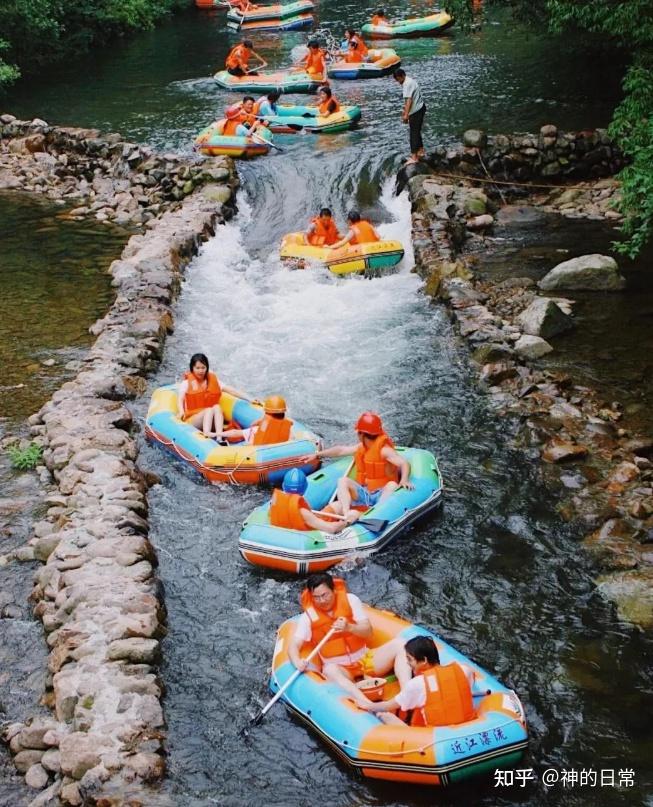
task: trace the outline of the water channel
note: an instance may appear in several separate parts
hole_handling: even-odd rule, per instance
[[[539,782],[512,789],[483,785],[447,794],[356,779],[280,707],[244,742],[237,732],[266,698],[265,684],[277,625],[296,610],[301,581],[247,567],[235,551],[240,522],[267,494],[264,490],[209,486],[145,442],[142,461],[163,479],[151,492],[151,537],[158,550],[169,618],[169,634],[164,643],[169,776],[161,797],[183,807],[244,804],[406,807],[426,804],[651,805],[650,638],[620,623],[593,588],[594,571],[578,542],[581,536],[556,516],[556,492],[547,490],[537,467],[512,445],[514,424],[496,421],[470,378],[466,355],[443,312],[421,296],[408,254],[399,273],[374,280],[338,280],[322,272],[288,272],[274,255],[281,234],[297,228],[322,204],[330,204],[340,222],[353,200],[379,223],[383,233],[409,240],[409,201],[392,195],[393,176],[408,139],[398,120],[399,90],[391,79],[336,87],[340,96],[364,105],[363,126],[353,133],[333,138],[278,138],[287,151],[240,167],[243,182],[237,219],[221,228],[189,268],[162,366],[151,387],[179,376],[191,352],[204,350],[223,379],[257,395],[284,392],[294,412],[331,442],[351,439],[354,419],[364,408],[379,410],[398,443],[421,445],[438,454],[447,486],[443,512],[398,540],[387,552],[344,569],[351,589],[365,599],[429,626],[515,688],[525,701],[532,739],[528,768],[635,770],[634,787],[546,788]],[[398,45],[407,69],[420,78],[429,110],[426,134],[430,141],[453,139],[472,124],[493,131],[533,130],[552,119],[563,128],[605,125],[618,92],[617,70],[590,69],[572,39],[552,43],[499,17],[480,32]],[[204,76],[220,64],[233,38],[224,34],[223,17],[192,12],[111,51],[52,72],[47,79],[22,86],[8,106],[14,113],[116,131],[163,148],[187,148],[192,137],[230,98]],[[341,30],[344,21],[359,24],[370,15],[372,3],[322,2],[319,22]],[[261,37],[261,51],[272,64],[281,64],[302,36]],[[389,13],[406,5],[386,3]]]

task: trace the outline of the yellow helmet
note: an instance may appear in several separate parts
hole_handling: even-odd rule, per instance
[[[269,414],[278,414],[285,413],[287,408],[285,399],[283,397],[276,395],[266,398],[264,405],[264,411]]]

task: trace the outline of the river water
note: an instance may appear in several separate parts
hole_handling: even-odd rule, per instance
[[[356,779],[279,706],[245,741],[238,731],[264,702],[276,626],[298,608],[299,580],[250,568],[237,556],[236,543],[241,521],[269,495],[264,490],[209,486],[145,442],[141,461],[160,475],[163,483],[151,491],[151,537],[158,550],[169,618],[169,635],[164,642],[169,778],[160,790],[163,801],[177,805],[358,805],[392,807],[434,804],[651,805],[650,639],[619,621],[593,588],[594,572],[574,530],[556,517],[556,492],[547,490],[538,466],[513,445],[514,423],[496,420],[471,380],[465,352],[443,313],[421,296],[409,253],[398,273],[378,279],[336,279],[321,271],[288,272],[274,255],[282,233],[300,228],[320,205],[330,204],[340,222],[353,201],[380,224],[382,233],[409,241],[410,221],[408,199],[392,195],[392,177],[406,149],[407,134],[398,121],[399,86],[388,80],[337,86],[338,96],[364,105],[363,125],[355,132],[332,138],[277,138],[286,151],[240,167],[243,182],[237,219],[223,226],[188,269],[163,364],[151,387],[179,376],[192,352],[202,349],[225,381],[260,395],[284,393],[294,413],[331,442],[353,438],[352,423],[364,408],[379,410],[397,442],[424,446],[438,454],[447,487],[443,512],[399,539],[387,552],[344,569],[350,588],[365,600],[426,624],[516,689],[525,703],[533,742],[524,767],[589,770],[634,769],[634,787],[545,787],[539,781],[522,788],[494,788],[491,782],[447,794]],[[398,44],[407,68],[420,79],[429,109],[427,139],[454,139],[469,125],[495,131],[532,130],[552,120],[565,129],[606,124],[617,93],[618,71],[606,63],[605,74],[568,40],[551,43],[498,17],[480,33]],[[8,105],[14,113],[118,131],[165,148],[187,148],[191,137],[232,98],[203,76],[220,64],[232,40],[223,33],[223,17],[191,12],[150,33],[28,85]],[[320,22],[342,28],[341,20],[358,24],[370,15],[372,3],[320,2]],[[279,65],[302,35],[260,38],[262,54]]]

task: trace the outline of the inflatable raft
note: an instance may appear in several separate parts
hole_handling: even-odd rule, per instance
[[[186,462],[212,483],[227,482],[238,484],[264,484],[280,485],[286,472],[291,468],[298,467],[310,474],[320,464],[316,461],[307,464],[301,461],[308,455],[314,455],[321,442],[319,437],[293,418],[292,439],[284,443],[257,446],[243,443],[239,443],[222,446],[190,424],[182,421],[177,412],[177,385],[173,384],[159,388],[154,391],[146,418],[145,433],[150,440],[161,445]],[[224,392],[219,402],[227,422],[237,423],[239,427],[247,428],[263,416],[263,408]]]
[[[226,155],[235,158],[250,158],[268,154],[271,147],[265,141],[266,133],[271,140],[271,136],[263,129],[255,136],[225,136],[221,134],[223,121],[217,121],[206,128],[194,139],[194,149],[205,155],[212,156]]]
[[[442,481],[435,457],[428,451],[410,448],[397,448],[398,452],[411,463],[411,480],[415,486],[415,490],[399,489],[385,501],[366,512],[363,517],[387,521],[387,525],[379,531],[373,531],[362,524],[356,523],[335,534],[324,533],[318,530],[300,531],[275,527],[269,523],[269,502],[255,509],[244,522],[239,541],[239,550],[244,559],[253,564],[300,574],[307,574],[326,569],[352,556],[367,555],[382,549],[415,521],[438,506],[442,496]],[[310,476],[304,497],[313,510],[322,510],[331,500],[339,478],[345,474],[350,466],[350,458],[345,457],[324,467]]]
[[[215,74],[214,78],[220,87],[238,92],[268,93],[274,91],[282,93],[315,93],[324,82],[305,72],[291,72],[287,70],[275,71],[261,71],[256,74],[251,74],[244,76],[233,76],[225,69]]]
[[[248,9],[244,12],[236,8],[231,8],[228,13],[227,18],[228,22],[235,22],[237,26],[244,27],[247,23],[268,20],[275,20],[279,21],[295,17],[301,14],[313,12],[315,6],[313,0],[295,0],[295,2],[287,3],[278,3],[262,5],[255,4],[251,4]]]
[[[397,636],[407,639],[420,635],[430,636],[436,641],[442,665],[454,661],[467,664],[477,673],[473,689],[476,716],[468,722],[451,726],[424,727],[385,725],[373,714],[358,708],[337,685],[327,682],[319,673],[311,671],[299,676],[282,697],[289,709],[310,728],[345,762],[369,778],[442,786],[452,785],[478,775],[488,775],[498,768],[508,768],[518,765],[527,747],[528,737],[524,710],[517,695],[480,667],[425,628],[414,625],[387,611],[365,607],[374,632],[368,646],[375,647]],[[287,650],[298,616],[283,622],[278,631],[269,687],[275,694],[295,670],[287,655]],[[392,676],[383,687],[382,699],[390,699],[398,692],[398,685]]]
[[[328,77],[333,79],[348,80],[376,78],[388,75],[401,64],[400,58],[395,51],[389,48],[370,49],[368,53],[369,61],[349,63],[343,60],[330,63],[327,68]]]
[[[336,250],[304,244],[304,233],[291,233],[283,237],[280,249],[280,257],[285,260],[294,259],[302,269],[306,263],[323,263],[332,273],[342,275],[377,270],[396,266],[402,259],[405,252],[400,241],[381,241],[356,245],[346,245]]]
[[[238,22],[233,17],[228,17],[227,27],[235,30],[244,31],[285,31],[300,30],[309,27],[313,24],[313,15],[309,13],[303,13],[296,16],[280,19],[267,19]]]
[[[416,18],[410,18],[385,25],[374,25],[369,23],[362,26],[361,33],[375,39],[410,38],[437,36],[450,28],[455,21],[447,12],[442,11],[424,17]]]
[[[314,133],[322,133],[326,134],[342,132],[354,127],[361,117],[361,109],[357,106],[342,106],[338,112],[327,116],[319,115],[318,108],[313,106],[287,105],[277,105],[277,114],[263,116],[264,121],[268,122],[270,130],[275,133],[292,133],[304,131]]]

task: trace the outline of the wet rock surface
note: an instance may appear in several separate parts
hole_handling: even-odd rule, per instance
[[[424,293],[445,303],[460,333],[469,343],[491,406],[499,415],[517,417],[522,423],[518,440],[526,452],[542,460],[549,481],[567,494],[558,507],[563,519],[575,522],[587,537],[584,543],[603,573],[597,583],[599,592],[616,603],[620,618],[653,628],[649,593],[653,553],[645,550],[653,535],[653,483],[652,446],[648,436],[632,434],[619,402],[602,400],[597,391],[566,373],[543,367],[539,359],[552,353],[565,331],[574,326],[573,299],[543,295],[572,287],[555,279],[564,276],[567,282],[597,291],[618,290],[624,283],[613,259],[592,255],[554,267],[553,281],[537,284],[532,278],[515,276],[497,280],[479,278],[475,270],[483,263],[482,237],[469,227],[470,200],[486,199],[486,211],[495,217],[511,213],[498,210],[498,190],[486,193],[457,178],[448,180],[444,172],[428,176],[422,172],[408,179],[417,271],[425,279]],[[616,183],[606,178],[569,193],[562,202],[559,188],[555,190],[561,213],[568,214],[577,201],[574,214],[611,220]],[[437,168],[478,164],[477,149],[500,148],[506,157],[515,138],[488,138],[486,144],[474,134],[475,147],[467,146],[436,160]],[[539,137],[522,146],[534,162],[525,176],[535,176],[535,166],[547,167],[541,149],[569,148],[579,140],[565,136],[563,145],[555,145],[558,134],[542,130]],[[595,163],[610,173],[620,164],[618,156],[613,162]],[[531,202],[541,206],[551,202],[551,197],[533,196]],[[588,197],[596,201],[589,215],[583,205]],[[529,209],[522,207],[519,212],[523,220]],[[506,175],[514,178],[503,162]]]
[[[20,720],[5,727],[3,737],[29,789],[44,791],[30,804],[152,804],[143,784],[160,778],[164,772],[162,688],[157,672],[160,639],[166,634],[165,609],[156,575],[156,556],[148,538],[147,479],[138,468],[133,418],[126,402],[145,391],[145,376],[158,365],[167,333],[173,328],[172,306],[184,268],[202,244],[233,211],[233,190],[237,182],[231,161],[214,162],[208,194],[191,182],[189,191],[160,205],[143,234],[133,236],[111,268],[116,297],[113,307],[90,330],[97,337],[75,378],[67,383],[28,421],[33,439],[44,447],[41,475],[48,483],[43,517],[34,523],[28,545],[10,546],[2,557],[4,566],[22,561],[39,562],[30,598],[35,616],[43,622],[49,654],[47,669],[39,669],[41,701],[51,712],[34,715],[21,714]],[[37,150],[71,137],[82,144],[86,153],[111,162],[112,146],[121,143],[119,136],[100,137],[81,130],[59,130],[37,121],[25,126],[4,116],[2,136],[14,146],[0,154],[0,164],[6,155],[53,154]],[[142,170],[143,149],[121,145],[120,157],[111,165]],[[175,155],[149,156],[153,164],[178,162]],[[3,509],[13,512],[11,501]],[[51,159],[38,161],[50,167]],[[104,193],[100,182],[95,193]]]

